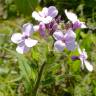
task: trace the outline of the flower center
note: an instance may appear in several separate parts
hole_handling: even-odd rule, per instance
[[[25,37],[24,35],[24,39],[28,39],[28,38],[27,34]]]
[[[65,39],[63,38],[62,37],[62,42],[65,43]]]
[[[28,39],[28,36],[25,36],[25,39]]]
[[[86,57],[82,54],[79,56],[82,57],[84,59],[86,59]]]

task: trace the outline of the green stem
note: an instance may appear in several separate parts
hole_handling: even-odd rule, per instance
[[[34,95],[33,93],[32,96],[36,96],[37,94],[37,93],[39,86],[42,75],[45,65],[45,61],[42,65],[38,74],[38,76],[35,87],[33,91]]]

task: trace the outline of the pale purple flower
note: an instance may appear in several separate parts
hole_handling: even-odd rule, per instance
[[[77,15],[71,12],[69,12],[66,10],[65,9],[65,14],[70,21],[72,22],[73,26],[73,28],[74,30],[78,28],[86,28],[85,22],[81,22],[77,17]]]
[[[72,29],[68,29],[70,30],[66,30],[68,31],[64,34],[60,31],[59,30],[54,32],[53,35],[54,39],[55,37],[56,43],[55,41],[54,46],[55,50],[59,51],[63,51],[65,47],[69,50],[74,50],[75,48],[75,41],[76,35],[73,31]]]
[[[50,7],[46,8],[48,7],[45,7],[41,10],[43,11],[36,12],[35,10],[32,14],[32,17],[36,19],[34,20],[40,21],[38,22],[42,22],[46,24],[50,23],[53,19],[54,18],[57,16],[58,12],[59,11],[55,8],[57,7],[51,6]]]
[[[17,52],[22,54],[29,50],[29,48],[35,46],[36,45],[38,41],[30,38],[31,34],[34,32],[33,27],[33,25],[29,23],[25,23],[27,24],[24,24],[22,30],[22,34],[20,33],[14,33],[11,38],[11,41],[19,45],[17,46],[16,50]]]
[[[91,72],[92,70],[93,72],[93,68],[92,64],[90,64],[87,60],[88,57],[86,52],[84,48],[81,52],[81,50],[79,46],[78,47],[78,51],[80,55],[79,54],[79,58],[81,61],[81,68],[84,69],[84,64],[86,68],[86,69]]]

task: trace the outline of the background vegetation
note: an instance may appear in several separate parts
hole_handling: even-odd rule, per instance
[[[35,85],[38,75],[38,73],[42,64],[47,63],[43,72],[39,87],[37,96],[96,96],[96,0],[43,0],[0,0],[0,96],[32,96],[32,89],[33,91],[36,89],[33,89]],[[76,33],[77,35],[77,40],[83,48],[85,48],[88,53],[88,60],[92,63],[94,67],[94,72],[90,73],[86,70],[81,70],[80,67],[80,61],[76,61],[74,62],[70,59],[72,54],[73,55],[78,54],[77,50],[73,52],[68,52],[66,49],[64,52],[60,53],[54,53],[51,49],[53,42],[51,37],[48,38],[49,43],[46,43],[43,39],[39,38],[41,40],[41,44],[31,49],[29,53],[22,55],[19,54],[15,51],[16,45],[11,42],[10,38],[13,33],[17,32],[21,32],[21,25],[27,22],[32,22],[33,24],[37,24],[35,23],[31,16],[33,10],[37,10],[40,9],[45,6],[51,6],[53,5],[56,6],[60,13],[62,18],[66,21],[66,18],[64,13],[64,9],[69,9],[75,12],[81,20],[85,21],[88,27],[87,29],[79,30],[78,29]],[[49,54],[48,50],[50,50]]]

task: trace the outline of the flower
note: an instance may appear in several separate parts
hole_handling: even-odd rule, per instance
[[[93,72],[93,67],[87,60],[88,57],[86,52],[84,48],[81,52],[81,50],[79,46],[78,47],[78,51],[80,55],[79,54],[79,58],[81,61],[81,68],[84,69],[84,63],[86,68],[86,69],[91,72],[92,70]]]
[[[72,56],[71,58],[73,61],[78,60],[80,60],[79,56]]]
[[[37,32],[39,29],[39,25],[35,25],[33,26],[34,32]]]
[[[46,27],[44,23],[42,22],[40,22],[39,27],[39,31],[41,36],[44,37],[46,34]]]
[[[17,46],[16,50],[17,52],[22,54],[28,51],[30,47],[32,47],[36,45],[38,41],[30,38],[30,35],[34,32],[33,27],[33,25],[29,23],[25,23],[27,24],[24,24],[22,30],[22,34],[20,33],[14,33],[11,38],[11,41],[19,45]]]
[[[52,20],[53,21],[47,24],[42,23],[44,22],[40,22],[39,25],[37,25],[33,26],[34,30],[34,31],[38,31],[42,37],[45,37],[47,35],[46,30],[48,33],[48,35],[52,35],[57,29],[58,24],[57,23],[55,20],[56,19]]]
[[[71,30],[73,29],[68,29],[66,33],[64,34],[60,31],[59,30],[54,32],[53,35],[54,39],[55,37],[56,43],[55,41],[54,46],[55,50],[59,51],[63,51],[65,47],[69,50],[70,50],[70,51],[75,49],[75,42],[76,34]]]
[[[46,24],[46,28],[49,32],[48,31],[49,35],[52,35],[57,29],[58,24],[57,23],[55,19],[53,20],[51,20],[53,21],[48,24]]]
[[[33,28],[35,32],[39,32],[42,37],[44,37],[46,34],[46,25],[42,22],[40,22],[39,25],[34,25]]]
[[[55,8],[57,7],[51,6],[50,7],[46,8],[48,7],[45,7],[41,10],[43,11],[36,12],[35,10],[32,14],[32,17],[36,19],[34,20],[40,21],[38,22],[42,22],[46,24],[50,23],[53,19],[54,18],[57,16],[58,12],[59,11]]]
[[[70,21],[71,21],[73,25],[72,25],[74,30],[78,28],[86,28],[86,27],[85,23],[80,21],[77,17],[77,15],[71,12],[69,12],[66,10],[65,9],[65,14]]]

